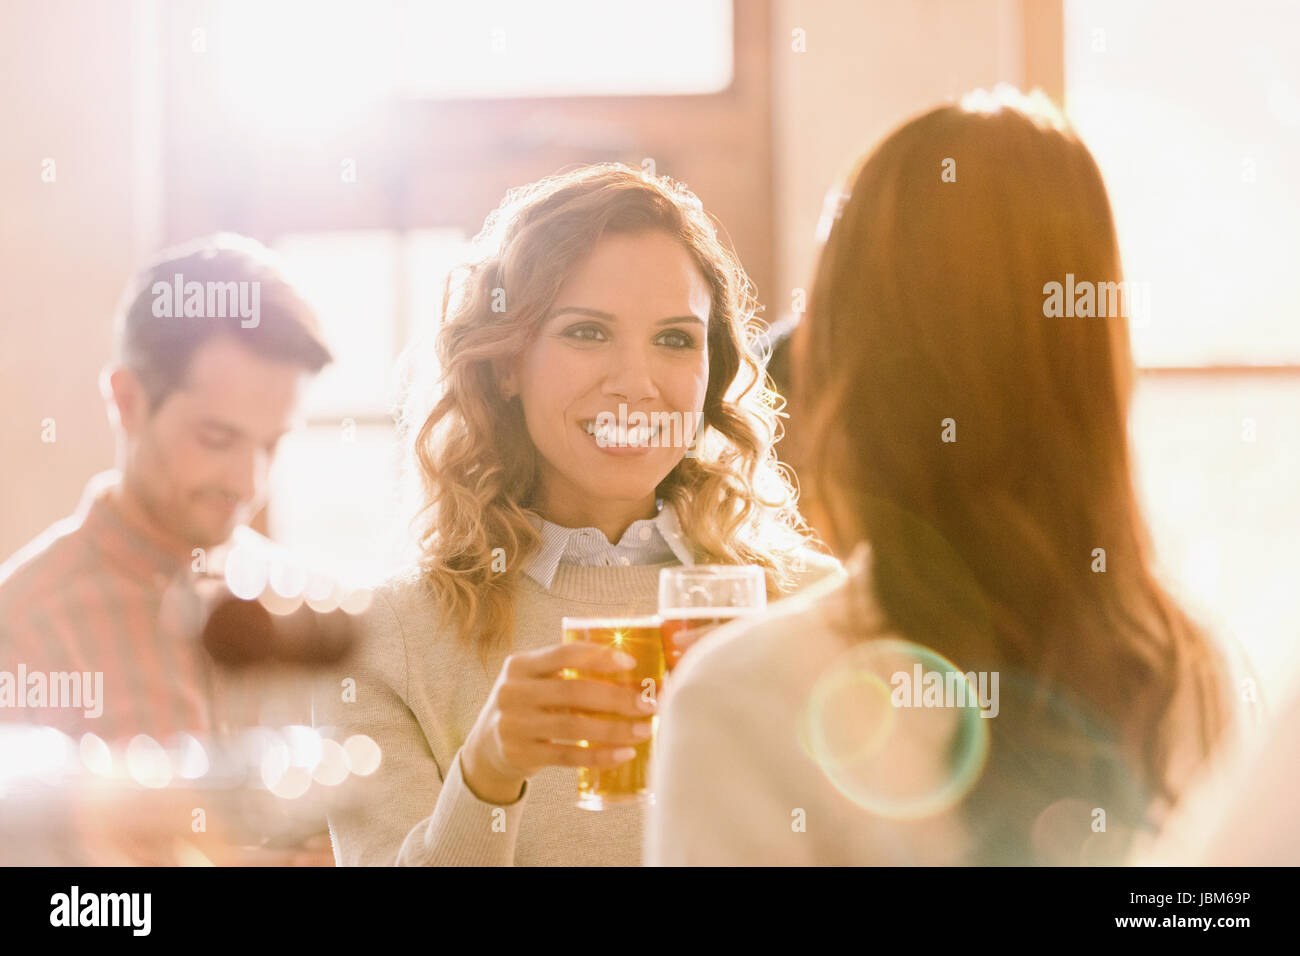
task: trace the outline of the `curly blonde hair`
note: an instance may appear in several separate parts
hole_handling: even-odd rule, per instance
[[[613,163],[582,167],[508,192],[475,241],[479,253],[449,277],[435,349],[441,373],[437,397],[428,414],[407,404],[401,425],[412,438],[423,504],[415,519],[420,551],[419,570],[452,627],[485,654],[513,632],[513,594],[519,573],[541,541],[532,520],[538,490],[539,454],[529,436],[519,404],[502,396],[498,373],[531,343],[566,277],[604,235],[661,230],[681,241],[710,286],[712,301],[707,335],[710,369],[696,457],[684,457],[658,485],[656,495],[673,504],[700,562],[758,564],[766,569],[772,594],[790,590],[811,536],[797,509],[793,477],[774,455],[783,400],[771,389],[756,344],[762,331],[751,282],[695,196],[681,184]],[[495,548],[505,552],[505,571],[493,570]]]

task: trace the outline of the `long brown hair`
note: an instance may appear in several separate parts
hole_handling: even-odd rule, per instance
[[[753,344],[762,328],[750,281],[696,197],[681,184],[618,164],[599,164],[556,175],[509,193],[476,239],[480,255],[454,275],[436,348],[441,372],[440,394],[430,412],[419,409],[418,398],[405,410],[425,498],[420,517],[421,572],[461,637],[478,643],[485,656],[512,632],[514,588],[525,561],[541,541],[530,519],[538,488],[538,453],[527,432],[520,405],[501,395],[498,371],[530,345],[568,274],[605,234],[661,230],[678,240],[695,260],[712,293],[707,338],[710,368],[697,455],[683,458],[655,491],[675,506],[683,529],[703,561],[758,564],[769,570],[769,586],[781,591],[792,587],[808,532],[797,512],[791,486],[772,449],[778,435],[777,396],[769,390]],[[506,571],[493,566],[496,547],[504,550]]]
[[[1099,170],[1089,152],[1049,102],[1003,91],[930,111],[901,126],[861,161],[830,211],[830,224],[798,346],[796,397],[801,463],[826,516],[823,534],[842,551],[863,539],[871,544],[871,592],[894,629],[960,664],[1024,675],[1033,699],[1074,699],[1106,728],[1143,795],[1176,798],[1172,753],[1191,736],[1196,752],[1210,754],[1227,721],[1217,653],[1152,576],[1151,548],[1135,496],[1127,434],[1132,368],[1125,317],[1051,318],[1045,316],[1045,285],[1067,278],[1118,283],[1123,278],[1110,206]],[[991,755],[1032,722],[1029,711],[1010,712],[1005,702],[993,729]],[[1174,716],[1175,698],[1193,700],[1198,724],[1189,728]]]

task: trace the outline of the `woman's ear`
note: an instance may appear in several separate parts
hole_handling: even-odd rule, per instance
[[[512,360],[498,367],[497,376],[498,388],[503,398],[510,399],[519,394],[518,379],[515,362]]]

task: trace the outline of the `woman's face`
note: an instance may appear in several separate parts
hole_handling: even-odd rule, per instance
[[[544,511],[571,517],[624,503],[634,513],[652,507],[655,488],[682,459],[702,413],[709,378],[708,325],[711,306],[710,288],[685,246],[664,231],[606,235],[566,279],[536,337],[501,382],[507,393],[519,393],[528,431],[541,456],[541,505]],[[622,422],[634,427],[596,427]]]

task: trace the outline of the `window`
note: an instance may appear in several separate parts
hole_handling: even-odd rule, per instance
[[[1066,3],[1066,103],[1071,119],[1099,163],[1113,202],[1128,279],[1150,283],[1151,318],[1132,327],[1136,358],[1145,366],[1300,364],[1300,284],[1288,279],[1300,258],[1300,194],[1293,181],[1300,150],[1300,63],[1293,38],[1300,32],[1300,7],[1261,0],[1243,0],[1217,16],[1192,16],[1177,0],[1091,0]]]
[[[1144,502],[1163,567],[1180,598],[1213,632],[1239,639],[1266,690],[1281,694],[1280,680],[1298,664],[1294,622],[1300,619],[1300,594],[1295,587],[1294,543],[1300,536],[1295,490],[1300,485],[1300,285],[1290,279],[1300,258],[1300,195],[1292,182],[1300,157],[1300,65],[1292,41],[1300,27],[1300,7],[1263,0],[1242,0],[1214,16],[1193,15],[1177,0],[1066,0],[1064,41],[1067,111],[1101,168],[1113,204],[1127,278],[1149,284],[1150,317],[1131,325],[1135,359],[1145,369],[1136,396],[1132,429]]]
[[[704,94],[725,90],[733,76],[732,7],[730,0],[660,0],[652,6],[592,0],[500,0],[473,4],[403,3],[392,0],[336,0],[332,2],[232,0],[221,8],[219,39],[214,51],[222,60],[222,85],[230,101],[281,120],[391,97],[435,99]]]
[[[401,397],[394,364],[403,348],[436,332],[446,275],[466,252],[466,240],[460,230],[419,230],[407,232],[372,230],[285,235],[274,243],[293,276],[316,307],[336,361],[316,379],[305,401],[307,427],[283,439],[271,480],[270,532],[275,539],[320,561],[322,568],[346,578],[348,583],[365,583],[380,577],[410,555],[413,542],[407,523],[414,510],[416,486],[404,470],[407,463],[398,446],[391,414]],[[431,355],[421,355],[412,367],[421,378],[438,374]]]
[[[489,0],[466,4],[382,0],[191,0],[157,5],[161,138],[159,197],[163,233],[170,242],[223,229],[274,240],[316,294],[339,364],[324,371],[309,398],[310,427],[281,443],[264,530],[321,560],[321,568],[370,577],[394,566],[398,550],[373,544],[389,537],[388,514],[410,517],[396,502],[399,456],[391,454],[394,359],[440,311],[444,263],[511,189],[584,162],[619,161],[654,169],[689,184],[729,229],[755,283],[766,289],[775,270],[771,194],[771,8],[767,0],[664,0],[651,6],[582,0]]]

